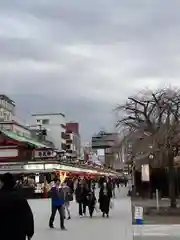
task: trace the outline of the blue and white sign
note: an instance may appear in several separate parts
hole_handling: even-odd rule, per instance
[[[134,219],[136,220],[136,224],[139,225],[143,224],[143,207],[137,206],[135,206]]]

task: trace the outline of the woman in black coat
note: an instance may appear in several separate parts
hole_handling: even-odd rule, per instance
[[[101,216],[105,217],[105,213],[108,218],[109,216],[110,200],[111,200],[112,196],[112,189],[105,181],[104,184],[101,186],[99,194],[99,199],[100,209],[103,215]]]

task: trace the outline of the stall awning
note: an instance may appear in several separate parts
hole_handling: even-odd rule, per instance
[[[49,147],[39,142],[32,139],[17,135],[17,134],[11,131],[8,131],[3,129],[3,131],[1,128],[0,132],[7,136],[8,137],[16,141],[27,143],[36,147],[37,148],[49,148]]]

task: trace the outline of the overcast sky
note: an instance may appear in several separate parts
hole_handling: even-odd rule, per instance
[[[174,0],[60,0],[6,0],[0,2],[0,75],[1,91],[13,97],[17,102],[18,111],[23,118],[29,113],[40,111],[56,111],[65,113],[68,120],[80,121],[82,138],[87,141],[89,137],[100,129],[112,129],[115,119],[111,110],[116,104],[121,102],[138,89],[146,87],[150,88],[170,82],[180,85],[180,0]]]

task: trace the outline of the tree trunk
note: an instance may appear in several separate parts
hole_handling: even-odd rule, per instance
[[[169,152],[168,155],[168,161],[169,165],[168,163],[169,177],[169,190],[170,206],[172,208],[176,208],[177,206],[176,198],[175,187],[175,176],[174,161],[174,156],[172,152]]]

